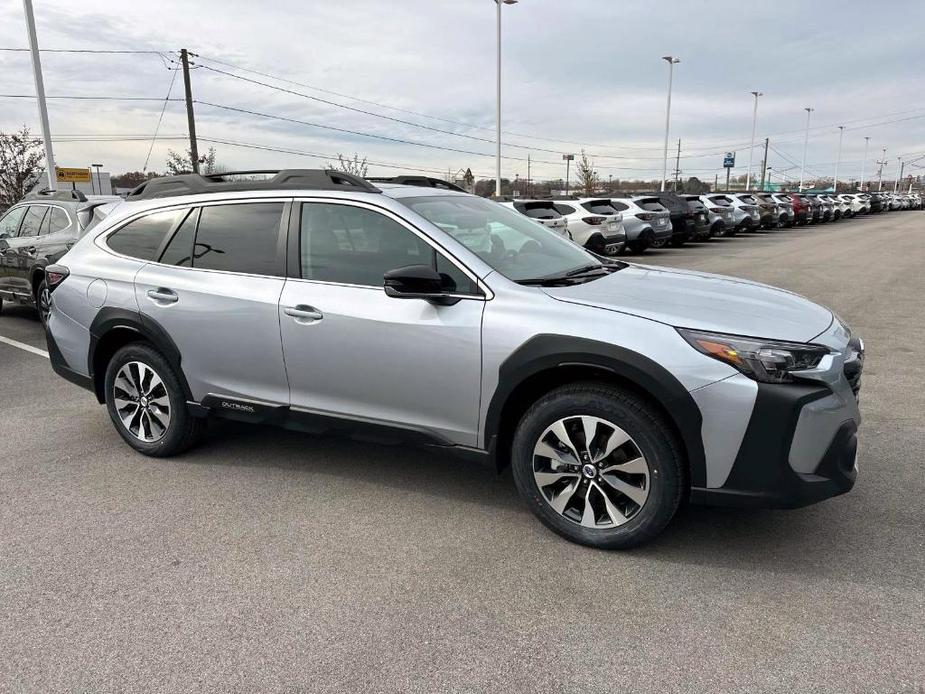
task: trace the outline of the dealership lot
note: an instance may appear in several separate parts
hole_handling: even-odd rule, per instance
[[[794,512],[687,509],[653,543],[633,552],[605,553],[570,544],[538,525],[517,497],[510,477],[421,450],[318,438],[270,428],[214,423],[205,444],[178,458],[160,461],[135,454],[125,446],[92,396],[54,375],[44,357],[0,341],[0,654],[0,688],[17,690],[210,689],[309,691],[559,690],[712,691],[919,691],[925,684],[925,557],[922,460],[925,432],[922,298],[925,293],[925,214],[910,211],[815,227],[778,230],[648,253],[635,261],[729,274],[775,284],[831,306],[864,338],[868,352],[862,392],[861,469],[852,493]],[[45,341],[31,311],[7,307],[0,319],[0,337],[42,349]]]

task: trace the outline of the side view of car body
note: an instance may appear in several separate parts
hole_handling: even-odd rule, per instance
[[[622,223],[622,215],[611,206],[609,199],[601,198],[576,198],[578,199],[554,200],[555,208],[567,220],[569,232],[576,243],[600,255],[616,255],[624,249],[626,244],[626,236]]]
[[[92,222],[94,209],[117,198],[113,196],[95,196],[88,198],[79,192],[63,191],[56,193],[44,191],[28,195],[22,201],[11,207],[0,219],[0,308],[5,301],[38,307],[40,317],[45,321],[49,310],[48,291],[45,282],[45,267],[58,261],[74,244]]]
[[[51,364],[58,374],[94,393],[127,445],[148,456],[175,455],[193,446],[210,417],[279,424],[312,432],[372,433],[380,440],[409,440],[468,457],[511,466],[522,499],[546,526],[572,541],[604,548],[624,548],[653,538],[668,524],[682,500],[723,505],[794,507],[846,492],[854,485],[863,343],[831,311],[792,293],[744,280],[601,259],[513,210],[466,193],[402,184],[379,184],[335,171],[290,170],[260,181],[235,181],[230,174],[152,179],[141,186],[48,270],[51,305],[47,336]]]
[[[698,196],[698,198],[707,210],[708,218],[711,228],[711,236],[721,236],[730,235],[735,233],[735,214],[732,207],[724,196],[704,195]]]

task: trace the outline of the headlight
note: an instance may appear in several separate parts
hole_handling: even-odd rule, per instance
[[[794,372],[815,368],[830,350],[826,347],[819,345],[773,341],[677,328],[679,334],[694,348],[706,355],[728,364],[756,381],[768,383],[787,383],[794,381]]]

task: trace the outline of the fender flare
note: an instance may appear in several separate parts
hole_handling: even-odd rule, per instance
[[[698,407],[686,388],[664,367],[640,353],[611,344],[593,340],[560,335],[544,334],[531,338],[508,357],[500,366],[498,384],[491,398],[486,415],[484,440],[488,448],[493,450],[503,426],[502,411],[515,389],[529,378],[541,372],[560,367],[587,366],[607,371],[639,388],[659,403],[680,434],[689,462],[692,486],[706,486],[706,463],[701,431],[702,417]]]
[[[88,352],[88,371],[90,379],[94,383],[97,396],[101,403],[105,401],[100,381],[95,373],[94,367],[97,349],[106,335],[117,329],[128,330],[138,334],[140,338],[152,343],[174,369],[183,389],[185,399],[189,401],[193,397],[181,366],[181,354],[175,343],[164,328],[157,322],[137,311],[107,306],[99,311],[90,325],[90,342]]]

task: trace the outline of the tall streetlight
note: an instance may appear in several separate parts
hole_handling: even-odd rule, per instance
[[[665,132],[663,159],[663,173],[661,183],[661,191],[665,191],[666,187],[669,134],[673,72],[674,65],[681,62],[679,58],[670,55],[661,57],[669,64],[669,74]]]
[[[751,141],[749,151],[748,165],[746,179],[746,191],[750,189],[750,177],[752,165],[754,143],[756,131],[757,118],[758,98],[764,94],[759,91],[753,91],[750,93],[754,96],[753,119],[753,124],[751,136]]]
[[[811,114],[815,109],[808,107],[803,108],[807,113],[807,119],[803,153],[800,176],[799,191],[803,191],[804,183],[805,163],[807,151],[808,143],[809,130]]]
[[[888,163],[886,160],[886,148],[883,148],[882,152],[882,156],[881,160],[878,160],[879,167],[878,172],[878,192],[882,190],[882,185],[883,169],[884,165]]]
[[[33,9],[31,0],[23,0],[30,49],[34,80],[46,158],[46,171],[48,182],[48,188],[52,190],[56,189],[56,169],[52,146],[46,100]]]
[[[101,180],[101,175],[100,171],[103,165],[101,164],[91,164],[91,168],[92,167],[96,169],[97,179],[97,190],[98,194],[103,195]],[[92,181],[91,183],[91,189],[92,187]]]
[[[839,126],[840,135],[839,136],[839,140],[835,170],[833,187],[833,191],[837,194],[838,176],[838,172],[840,164],[844,127],[845,126]]]
[[[864,157],[862,161],[862,165],[860,181],[860,191],[863,192],[865,191],[865,173],[866,163],[868,155],[868,151],[870,138],[869,136],[865,136],[865,144]]]
[[[898,157],[900,164],[899,174],[894,182],[894,193],[898,192],[900,181],[902,177],[904,169],[905,162],[903,162],[902,157]]]
[[[502,4],[511,5],[516,4],[519,0],[495,0],[497,7],[497,77],[496,84],[497,88],[496,119],[496,183],[495,196],[500,198],[501,194],[501,36]]]

